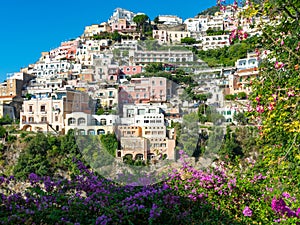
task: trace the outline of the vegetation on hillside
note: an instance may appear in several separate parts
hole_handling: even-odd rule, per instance
[[[198,57],[208,64],[208,66],[212,67],[225,66],[235,66],[235,64],[237,60],[242,58],[246,58],[248,52],[253,52],[257,49],[261,48],[260,44],[261,38],[256,36],[253,36],[253,37],[226,47],[218,49],[214,49],[203,51],[205,50],[198,50],[194,49],[194,51]]]
[[[213,6],[209,8],[197,14],[199,15],[196,16],[203,15],[214,15],[215,13],[220,11],[219,7],[217,6]]]

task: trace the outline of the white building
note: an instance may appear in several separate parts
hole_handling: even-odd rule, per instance
[[[119,23],[117,22],[121,19],[126,19],[127,22],[132,23],[133,23],[133,19],[137,14],[125,9],[120,8],[116,8],[114,12],[113,13],[113,14],[108,21],[108,23],[111,27],[112,24]]]
[[[211,36],[204,36],[200,39],[202,39],[202,43],[198,45],[202,46],[202,49],[205,50],[221,48],[225,47],[230,45],[229,39],[229,35],[215,35]]]
[[[174,15],[159,15],[158,18],[160,23],[162,23],[166,25],[177,25],[182,24],[183,21],[182,18],[179,17]]]
[[[116,128],[116,126],[119,120],[119,116],[117,115],[93,115],[82,112],[72,112],[74,113],[66,114],[65,125],[65,129],[67,134],[68,130],[72,129],[76,130],[77,134],[82,135],[96,135],[114,133]]]

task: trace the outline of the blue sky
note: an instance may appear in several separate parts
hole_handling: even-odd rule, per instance
[[[0,83],[5,79],[7,73],[18,72],[21,67],[25,67],[37,61],[42,51],[49,51],[54,48],[59,46],[61,42],[80,36],[83,32],[85,26],[106,21],[107,21],[112,14],[115,8],[120,7],[131,11],[135,13],[142,12],[148,15],[152,21],[158,15],[176,15],[184,19],[193,17],[203,10],[215,5],[217,0],[154,0],[150,1],[138,0],[110,0],[106,1],[100,0],[53,0],[49,1],[33,0],[1,0],[0,5],[0,27],[1,31],[0,36]]]

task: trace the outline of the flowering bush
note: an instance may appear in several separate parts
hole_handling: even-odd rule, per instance
[[[0,224],[89,224],[184,224],[188,223],[197,224],[250,224],[254,223],[269,224],[275,221],[296,222],[299,218],[300,206],[297,200],[298,196],[293,196],[287,192],[283,192],[279,199],[275,196],[279,189],[270,187],[275,180],[261,174],[253,174],[249,168],[242,173],[225,168],[224,163],[218,163],[212,168],[205,171],[195,169],[185,161],[186,156],[181,151],[182,167],[173,170],[165,181],[158,184],[141,187],[127,186],[121,186],[97,176],[80,162],[77,162],[80,175],[73,176],[70,180],[66,179],[54,180],[49,177],[40,177],[32,173],[28,176],[28,188],[18,192],[11,188],[17,185],[17,181],[12,177],[6,178],[0,177],[0,189],[2,193],[0,197]],[[299,189],[295,189],[295,193],[299,194]],[[289,202],[290,207],[284,202]]]

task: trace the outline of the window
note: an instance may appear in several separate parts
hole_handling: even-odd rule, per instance
[[[55,120],[57,123],[58,119],[58,116],[55,116]]]
[[[74,118],[69,118],[68,121],[68,125],[75,125],[76,123],[76,119]]]
[[[86,121],[85,118],[80,118],[79,117],[78,122],[79,127],[81,125],[85,125]]]
[[[41,117],[41,122],[47,122],[47,117]]]
[[[40,109],[41,112],[45,112],[46,110],[46,109],[45,105],[42,105]]]
[[[145,109],[138,109],[138,115],[144,115],[145,113]]]
[[[106,125],[106,119],[104,118],[103,117],[100,121],[100,125]]]
[[[34,118],[33,117],[29,117],[28,120],[30,122],[34,122]]]
[[[31,104],[29,107],[29,112],[33,112],[33,108]]]

